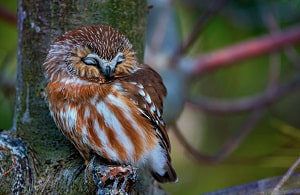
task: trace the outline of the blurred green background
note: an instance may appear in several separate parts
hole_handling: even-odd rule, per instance
[[[16,74],[17,52],[17,27],[15,24],[8,22],[2,18],[0,18],[0,129],[8,129],[11,127],[12,123],[14,108],[14,97],[15,93],[14,90],[14,86]],[[1,0],[0,5],[13,14],[17,14],[17,1],[7,1]]]
[[[198,194],[258,180],[283,174],[292,164],[300,154],[300,94],[299,90],[266,108],[263,117],[250,134],[240,145],[229,158],[217,165],[198,163],[191,158],[179,143],[170,129],[170,134],[172,145],[172,156],[175,168],[178,173],[179,183],[163,185],[167,191],[173,194]],[[265,19],[271,14],[274,18],[279,28],[283,29],[296,25],[300,20],[300,0],[248,1],[231,0],[224,6],[222,10],[207,22],[202,33],[189,51],[187,56],[194,56],[219,49],[253,38],[270,33]],[[278,83],[287,82],[299,74],[299,67],[294,66],[283,51],[279,51],[271,57],[269,54],[234,64],[230,67],[206,74],[200,78],[193,78],[189,83],[187,95],[192,97],[203,96],[210,98],[218,98],[228,100],[256,95],[264,91],[268,86],[270,71],[276,65],[278,72]],[[178,124],[181,130],[190,143],[205,154],[214,154],[240,127],[250,114],[246,112],[234,114],[219,114],[206,113],[191,106],[185,105],[183,112],[178,120]],[[15,80],[17,52],[17,26],[0,18],[0,129],[9,129],[12,125],[14,106],[14,92],[13,88]],[[172,7],[173,15],[171,19],[176,25],[169,29],[178,35],[178,42],[188,34],[199,17],[212,1],[184,0],[173,1]],[[0,0],[0,5],[8,10],[14,15],[17,11],[17,1],[8,1]],[[160,5],[155,5],[149,12],[154,12],[158,8],[169,4],[159,0]],[[296,52],[299,52],[299,43],[293,46]],[[150,23],[157,23],[152,20],[151,13],[148,19]],[[151,40],[151,32],[148,32],[148,39]]]

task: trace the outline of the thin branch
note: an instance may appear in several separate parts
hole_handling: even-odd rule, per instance
[[[262,109],[258,109],[254,111],[253,111],[249,117],[245,122],[236,132],[220,149],[217,153],[213,155],[209,155],[203,154],[193,147],[184,137],[176,124],[174,124],[171,126],[175,135],[179,141],[182,145],[187,151],[197,162],[202,163],[214,164],[222,161],[228,157],[239,145],[255,126],[261,118],[263,116],[263,112]]]
[[[272,178],[271,178],[260,180],[250,183],[232,187],[230,188],[224,189],[217,191],[212,192],[203,194],[204,195],[214,195],[235,194],[254,194],[256,195],[271,194],[273,188],[280,179],[280,177],[274,177]],[[299,184],[300,174],[298,173],[294,173],[289,179],[290,187],[287,188],[278,192],[278,194],[298,194],[300,193]]]
[[[274,10],[272,6],[271,9],[265,10],[261,11],[264,13],[263,18],[268,27],[271,32],[276,32],[280,31],[279,25],[277,23],[277,19],[276,21]],[[298,69],[300,69],[300,59],[298,55],[296,50],[291,46],[288,46],[283,49],[283,50],[285,54],[291,63]]]
[[[273,52],[275,53],[271,53],[269,59],[270,60],[269,67],[269,72],[268,87],[268,92],[272,94],[274,89],[275,91],[276,89],[277,84],[278,86],[280,75],[281,69],[280,56],[278,52]]]
[[[210,53],[200,56],[196,61],[194,66],[188,70],[190,74],[202,74],[208,71],[214,70],[225,67],[234,63],[267,53],[271,52],[277,49],[285,47],[289,45],[295,44],[296,42],[300,42],[300,26],[295,26],[283,31],[278,32],[258,38],[253,39],[249,41],[244,42]],[[182,69],[186,69],[186,67],[181,66]]]
[[[210,18],[215,14],[224,6],[227,1],[228,0],[214,0],[210,5],[206,11],[199,17],[194,27],[190,33],[187,37],[186,40],[182,41],[172,57],[169,64],[170,67],[174,67],[179,58],[184,54],[195,41],[199,36],[203,29],[204,25],[208,20]]]
[[[291,176],[294,172],[297,167],[300,163],[300,155],[297,159],[284,175],[274,188],[272,192],[272,195],[276,195],[278,194],[280,189],[284,184]]]
[[[298,157],[298,158],[288,170],[274,188],[271,194],[274,195],[279,194],[280,189],[284,184],[291,176],[297,167],[300,163],[300,157]],[[275,15],[272,8],[268,10],[263,12],[264,13],[263,17],[268,27],[270,32],[275,32],[279,31],[279,28],[277,22],[275,18]],[[275,58],[279,58],[279,54],[273,55],[271,53],[270,60],[274,62],[272,64],[270,77],[269,81],[272,81],[277,80],[274,82],[268,83],[271,84],[269,88],[272,89],[275,84],[276,81],[278,81],[279,74],[277,70],[280,68],[280,64],[278,64],[279,60]],[[290,55],[290,54],[286,48],[285,48],[284,52],[285,52],[290,61],[294,64],[298,64],[293,60],[295,59],[295,55]],[[275,76],[275,77],[272,76],[276,75]]]
[[[251,113],[249,117],[244,123],[235,133],[226,143],[219,151],[215,156],[216,156],[216,162],[220,162],[227,158],[233,151],[237,149],[237,148],[240,144],[254,128],[258,122],[259,122],[262,117],[264,112],[263,111],[261,108],[258,108]]]
[[[268,86],[267,92],[271,93],[271,95],[275,89],[276,91],[276,87],[279,83],[280,74],[281,70],[280,56],[278,51],[277,50],[274,52],[270,53],[269,58],[270,62],[269,63],[269,77],[267,86]],[[268,28],[268,29],[271,35],[279,31],[279,28],[277,28],[277,22],[275,19],[275,17],[273,12],[272,5],[271,4],[270,8],[261,10],[261,13],[263,20]]]
[[[255,109],[258,107],[265,107],[269,105],[290,93],[300,88],[300,76],[297,76],[296,78],[286,84],[283,84],[270,92],[267,91],[260,95],[252,96],[253,97],[242,98],[237,100],[227,101],[217,99],[213,100],[206,98],[201,98],[197,97],[197,99],[189,98],[187,99],[187,103],[194,107],[196,107],[204,111],[217,113],[221,114],[232,113],[247,111]]]
[[[207,163],[209,164],[215,162],[216,160],[214,156],[210,156],[202,153],[200,152],[191,145],[188,141],[183,135],[180,130],[177,124],[175,122],[171,127],[173,131],[173,132],[180,143],[182,145],[189,155],[191,155],[193,159],[194,159],[198,162],[203,163]]]

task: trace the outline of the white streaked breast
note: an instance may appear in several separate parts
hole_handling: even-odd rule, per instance
[[[121,109],[124,115],[128,121],[128,122],[135,128],[131,130],[134,131],[134,130],[138,132],[140,136],[142,136],[144,140],[146,140],[144,132],[142,128],[136,123],[135,119],[132,118],[133,114],[131,113],[131,109],[119,98],[111,94],[106,97],[109,99],[110,103],[116,106]]]
[[[108,107],[104,101],[102,101],[96,104],[96,108],[99,114],[101,114],[104,118],[106,125],[112,129],[113,129],[117,137],[116,139],[120,141],[121,145],[122,145],[125,147],[128,154],[128,156],[133,156],[134,149],[133,144],[126,134],[125,133],[120,121],[119,120],[115,115]],[[109,96],[108,96],[106,100],[107,101],[111,102]]]
[[[117,161],[119,158],[118,154],[108,146],[108,139],[105,133],[100,127],[98,121],[95,121],[94,124],[94,129],[99,139],[100,139],[103,146],[103,148],[106,152],[108,156],[109,155],[113,160]],[[99,149],[98,150],[99,152]]]

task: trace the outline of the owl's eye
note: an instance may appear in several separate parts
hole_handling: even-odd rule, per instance
[[[120,64],[124,62],[123,54],[119,52],[116,56],[115,58],[116,60],[116,65]]]
[[[87,57],[88,58],[84,58],[83,61],[84,63],[88,65],[92,65],[97,66],[98,65],[98,61],[96,59]]]
[[[107,78],[111,77],[115,72],[117,66],[125,61],[123,53],[119,52],[118,52],[114,58],[110,61],[105,60],[101,58],[96,54],[92,53],[81,59],[86,65],[89,65],[97,67],[99,70],[101,75]]]
[[[90,65],[98,67],[102,64],[102,60],[100,59],[98,55],[94,54],[89,54],[84,58],[82,58],[82,60],[86,65]]]

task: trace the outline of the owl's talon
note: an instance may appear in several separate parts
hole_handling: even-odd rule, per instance
[[[98,191],[97,194],[126,194],[132,190],[132,185],[133,187],[137,180],[137,168],[134,167],[130,165],[113,165],[109,164],[109,165],[101,163],[97,157],[94,157],[87,166],[86,171],[86,178],[88,179],[92,179],[92,181],[96,186]]]

